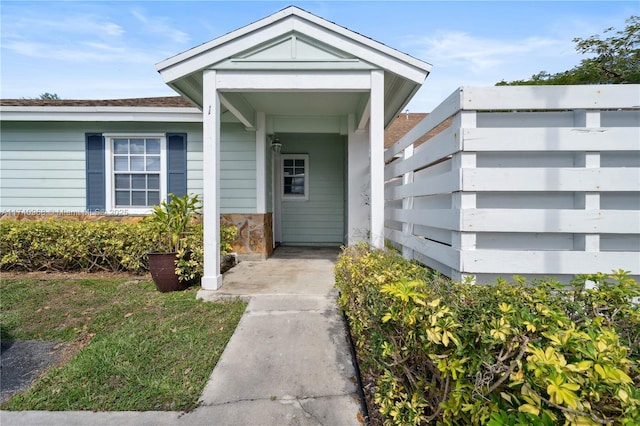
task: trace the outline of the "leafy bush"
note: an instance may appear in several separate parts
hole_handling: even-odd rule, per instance
[[[125,271],[139,273],[146,269],[146,254],[150,249],[151,236],[149,230],[143,224],[111,221],[102,221],[88,222],[72,220],[15,220],[3,219],[0,223],[0,250],[2,254],[0,265],[4,270],[43,271]]]
[[[372,250],[366,244],[346,248],[336,266],[336,283],[341,293],[339,303],[349,318],[364,372],[377,378],[375,400],[386,423],[403,425],[426,424],[555,425],[640,424],[640,371],[640,308],[637,303],[640,287],[621,270],[611,275],[581,276],[568,287],[552,280],[527,282],[517,276],[512,284],[500,279],[492,286],[454,283],[389,251]],[[595,288],[584,290],[585,278],[596,282]]]
[[[147,253],[157,247],[157,234],[149,224],[144,221],[135,223],[115,221],[81,221],[65,219],[33,220],[24,220],[2,219],[0,223],[0,266],[2,270],[37,271],[78,271],[93,272],[104,271],[142,273],[148,269]],[[189,224],[188,238],[192,253],[190,262],[197,262],[197,270],[202,271],[203,256],[202,223]],[[235,228],[221,226],[221,252],[225,254],[236,235]]]

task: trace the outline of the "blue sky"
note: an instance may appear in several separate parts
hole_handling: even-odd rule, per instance
[[[640,13],[638,1],[494,1],[323,1],[108,1],[24,1],[2,0],[0,7],[1,18],[0,98],[36,97],[45,92],[56,93],[64,99],[104,99],[174,95],[154,69],[157,62],[271,14],[290,5],[294,5],[432,64],[432,73],[408,107],[411,112],[428,112],[458,87],[464,85],[492,85],[499,81],[527,78],[541,70],[560,72],[578,64],[581,58],[574,50],[573,38],[601,34],[606,27],[624,28],[626,17]]]

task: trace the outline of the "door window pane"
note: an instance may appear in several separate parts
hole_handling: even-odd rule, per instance
[[[308,171],[308,156],[300,154],[290,155],[288,159],[286,153],[282,159],[282,184],[283,198],[302,200],[308,199],[307,189],[308,187],[307,177]]]

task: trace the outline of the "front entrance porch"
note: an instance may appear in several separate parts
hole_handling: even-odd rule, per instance
[[[278,246],[271,257],[264,261],[242,261],[223,275],[222,286],[217,292],[200,291],[199,296],[205,299],[209,298],[230,297],[249,297],[257,295],[286,295],[299,294],[317,296],[323,296],[335,294],[333,269],[340,250],[336,247],[316,247]]]
[[[203,110],[202,164],[204,215],[204,274],[201,285],[208,290],[218,290],[222,284],[219,266],[219,226],[221,213],[241,213],[222,209],[225,200],[243,197],[242,209],[251,214],[273,213],[275,240],[293,244],[354,242],[365,239],[378,248],[384,246],[384,130],[412,98],[430,71],[430,65],[361,35],[295,7],[289,7],[263,19],[168,59],[158,65],[158,70],[169,85]],[[286,133],[340,135],[344,149],[342,188],[328,188],[344,200],[329,214],[341,217],[333,230],[325,223],[312,238],[313,226],[326,217],[312,211],[302,212],[301,205],[285,205],[284,198],[306,200],[306,179],[298,179],[305,173],[304,152],[290,158],[293,175],[283,177],[282,203],[273,203],[269,169],[272,148],[277,153],[276,135]],[[255,148],[244,152],[242,168],[232,169],[236,177],[223,176],[225,133],[222,126],[233,125],[255,135]],[[253,161],[247,161],[246,152],[253,154]]]

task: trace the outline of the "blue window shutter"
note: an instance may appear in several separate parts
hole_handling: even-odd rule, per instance
[[[86,147],[86,208],[90,211],[104,211],[106,207],[105,204],[105,145],[104,138],[101,133],[85,133]]]
[[[187,133],[166,133],[167,147],[167,187],[168,193],[172,193],[179,197],[184,196],[187,192]]]

